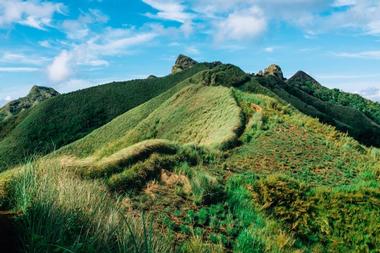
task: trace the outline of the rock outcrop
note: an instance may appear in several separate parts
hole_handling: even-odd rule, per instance
[[[280,79],[281,80],[286,80],[283,75],[283,73],[280,67],[281,66],[275,65],[277,64],[273,64],[269,66],[263,71],[261,71],[256,75],[261,76],[274,76]]]
[[[45,100],[56,96],[60,94],[57,91],[52,88],[45,87],[39,86],[33,86],[32,88],[26,97],[23,97],[16,100],[10,102],[0,109],[0,122],[7,119],[8,118],[16,115],[22,111],[30,108]]]
[[[196,64],[198,63],[198,62],[187,56],[180,54],[182,55],[179,55],[176,61],[174,66],[172,68],[172,74],[174,74],[188,69],[192,67]]]

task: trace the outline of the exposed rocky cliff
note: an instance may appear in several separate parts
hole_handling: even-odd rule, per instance
[[[176,61],[174,66],[172,68],[172,74],[174,74],[180,72],[184,70],[186,70],[192,67],[196,64],[198,63],[198,62],[187,56],[180,54],[182,55],[179,55]]]

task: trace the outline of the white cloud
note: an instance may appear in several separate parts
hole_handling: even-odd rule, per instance
[[[0,67],[0,72],[14,73],[31,72],[36,72],[40,70],[39,68],[31,67]]]
[[[359,94],[369,99],[380,102],[380,88],[372,87],[365,89],[360,91]]]
[[[353,58],[370,59],[380,59],[380,51],[364,51],[360,52],[344,52],[334,53],[334,55],[341,57],[349,58]]]
[[[351,6],[356,4],[356,0],[336,0],[333,4],[334,7]]]
[[[66,20],[62,23],[62,27],[66,34],[69,39],[82,39],[86,37],[90,34],[91,30],[89,26],[94,23],[99,24],[108,22],[108,17],[105,15],[99,10],[94,9],[90,9],[88,13],[82,13],[79,17],[78,19],[72,20]]]
[[[262,33],[266,30],[267,22],[265,17],[261,9],[257,7],[252,7],[247,10],[237,11],[230,14],[228,16],[225,20],[215,23],[217,31],[216,34],[216,38],[218,41],[229,40],[229,39],[234,40],[250,39],[256,37]]]
[[[339,1],[335,4],[340,4],[340,6],[347,6],[346,10],[333,13],[329,16],[325,17],[320,17],[316,20],[315,24],[316,26],[315,30],[324,32],[324,31],[344,29],[350,29],[354,31],[366,34],[375,35],[380,35],[380,1],[369,0],[351,1],[345,0],[347,1]]]
[[[182,1],[170,0],[143,0],[143,2],[150,6],[158,11],[156,14],[148,13],[144,14],[148,17],[158,19],[169,20],[178,22],[182,24],[181,29],[186,36],[190,35],[193,31],[193,21],[194,15],[186,11],[186,8]]]
[[[8,95],[9,96],[7,96],[3,99],[7,102],[10,102],[12,99],[12,97]]]
[[[268,53],[273,53],[275,49],[274,47],[267,47],[263,49],[265,50],[264,51]]]
[[[15,64],[13,63],[21,64],[25,64],[40,65],[48,61],[48,58],[35,55],[29,55],[18,53],[10,52],[6,52],[1,55],[0,56],[0,62],[10,63]]]
[[[255,38],[265,31],[266,25],[271,22],[286,22],[294,25],[304,30],[305,34],[314,36],[327,31],[349,29],[352,31],[358,31],[367,34],[380,35],[380,1],[374,0],[259,0],[197,0],[185,1],[159,0],[143,0],[159,11],[158,13],[151,16],[165,18],[171,20],[184,21],[180,16],[190,15],[192,20],[200,20],[205,26],[208,34],[212,34],[216,36],[219,41],[223,38],[238,40],[245,40]],[[221,27],[227,27],[226,32],[221,31]],[[258,15],[258,11],[252,11],[254,9],[259,10],[260,14]],[[253,23],[257,24],[252,26]]]
[[[186,48],[185,51],[187,54],[194,55],[199,55],[200,53],[199,49],[193,46],[190,46]]]
[[[63,9],[66,7],[61,3],[54,3],[45,1],[35,0],[26,1],[20,0],[0,0],[0,27],[6,27],[13,24],[19,24],[32,27],[38,29],[43,30],[47,27],[51,26],[53,15],[56,13],[63,13]]]
[[[54,82],[60,82],[67,79],[70,75],[72,71],[71,68],[71,61],[73,57],[72,53],[69,52],[65,50],[55,57],[51,65],[49,65],[47,69],[48,73],[49,79]]]
[[[42,47],[47,48],[51,48],[52,46],[48,40],[42,40],[44,41],[39,41],[38,44]]]
[[[47,67],[49,79],[54,82],[61,82],[70,78],[74,70],[80,66],[87,66],[100,67],[109,65],[109,62],[104,58],[111,56],[119,56],[127,53],[130,48],[136,46],[141,45],[154,39],[158,34],[154,32],[135,32],[134,30],[126,29],[115,29],[109,28],[104,32],[94,37],[83,43],[72,45],[69,50],[63,50],[59,55],[55,57],[52,63]]]
[[[192,18],[190,14],[185,11],[185,8],[181,1],[167,0],[143,0],[143,2],[155,9],[158,10],[158,13],[154,14],[149,13],[145,14],[150,17],[176,21],[182,23],[184,23]]]

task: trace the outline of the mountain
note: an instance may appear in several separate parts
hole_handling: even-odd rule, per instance
[[[39,86],[33,86],[27,96],[18,99],[10,102],[0,109],[0,141],[11,132],[29,113],[33,108],[42,102],[51,98],[58,96],[59,94],[57,91],[51,88]]]
[[[26,118],[4,139],[9,143],[3,145],[11,155],[10,143],[20,153],[20,139],[28,130],[39,131],[24,148],[36,145],[45,136],[57,138],[63,135],[71,139],[61,143],[61,147],[40,152],[46,155],[24,164],[20,155],[16,166],[4,166],[5,171],[0,173],[0,207],[10,210],[21,236],[20,243],[29,252],[173,252],[239,252],[377,252],[380,248],[380,149],[363,145],[362,135],[353,137],[357,132],[339,130],[341,125],[354,130],[360,127],[353,121],[358,116],[363,125],[358,131],[373,131],[366,124],[375,126],[376,104],[359,97],[344,104],[343,98],[355,95],[325,88],[303,71],[288,79],[284,78],[280,67],[274,64],[256,75],[246,73],[233,64],[213,63],[197,63],[165,77],[107,84],[55,97],[35,106]],[[90,120],[100,122],[83,132],[78,131],[74,127]],[[51,124],[66,132],[46,132]],[[45,107],[56,111],[47,115]],[[366,132],[368,137],[376,139],[372,132]],[[365,102],[372,108],[365,111]],[[109,108],[118,112],[110,115]]]
[[[380,129],[378,114],[380,108],[380,104],[375,102],[370,101],[363,98],[358,95],[342,92],[336,89],[332,90],[324,87],[306,73],[299,71],[292,77],[284,82],[283,78],[272,75],[258,75],[258,82],[269,89],[282,99],[289,103],[305,114],[318,118],[322,122],[330,124],[342,131],[348,133],[362,143],[366,145],[380,147]]]
[[[314,79],[303,71],[299,71],[287,82],[298,87],[307,93],[312,95],[324,101],[343,106],[347,106],[357,110],[363,113],[377,124],[380,124],[380,103],[369,100],[364,98],[357,94],[353,94],[344,92],[337,89],[329,89],[325,87],[320,84]]]
[[[197,62],[191,58],[184,55],[179,55],[177,58],[177,59],[174,66],[172,68],[172,74],[174,74],[188,69],[192,67],[197,64]]]
[[[52,88],[50,88],[39,86],[33,86],[27,96],[18,99],[7,103],[4,107],[0,108],[0,121],[5,121],[11,117],[15,116],[21,112],[25,110],[29,109],[35,106],[41,102],[48,99],[60,95],[57,91]]]
[[[203,70],[208,68],[208,64],[198,64],[192,68],[173,75],[169,75],[161,78],[136,80],[124,82],[116,82],[102,85],[58,96],[38,104],[26,115],[11,129],[7,129],[6,133],[0,133],[5,136],[0,142],[0,170],[10,166],[18,164],[35,155],[46,154],[61,147],[85,136],[92,131],[103,125],[119,115],[141,104],[165,91],[180,82]]]

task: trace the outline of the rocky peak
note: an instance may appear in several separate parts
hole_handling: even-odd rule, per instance
[[[182,55],[179,55],[175,63],[175,64],[172,69],[172,74],[174,74],[188,69],[194,66],[194,65],[198,63],[199,62],[197,62],[191,58],[187,56],[180,54]]]
[[[42,101],[51,97],[53,97],[59,95],[59,94],[56,90],[52,88],[34,85],[26,97],[27,98],[34,101]]]
[[[261,71],[257,74],[260,76],[274,76],[280,79],[281,80],[285,80],[283,73],[280,66],[276,65],[277,64],[273,64],[269,66],[263,71]]]
[[[56,96],[60,94],[57,91],[52,88],[44,87],[35,85],[31,89],[27,96],[12,101],[6,104],[4,107],[0,108],[0,121],[5,120],[10,117],[16,115],[22,111],[30,108],[34,106],[43,101]]]

